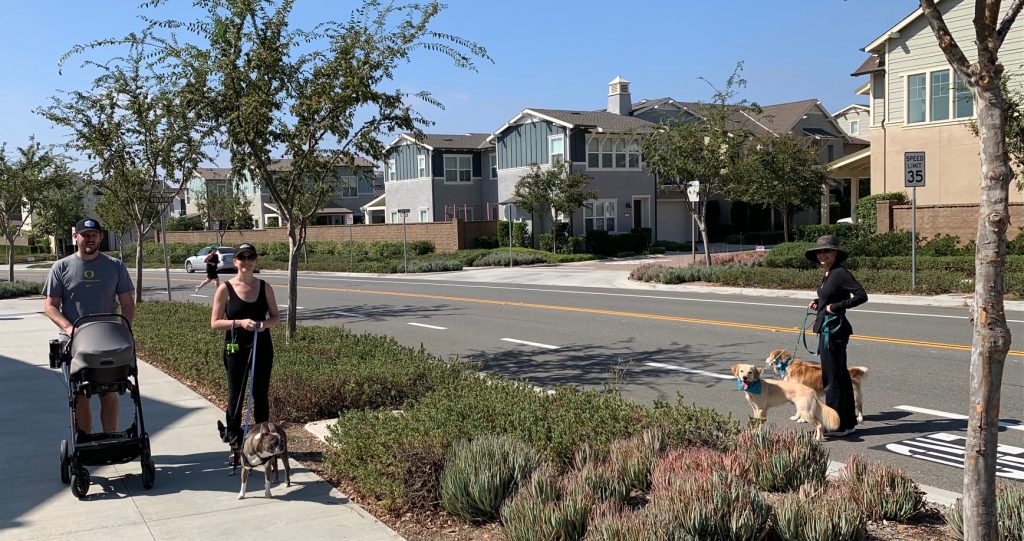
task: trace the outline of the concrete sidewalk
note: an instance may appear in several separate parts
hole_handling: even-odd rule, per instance
[[[0,301],[0,394],[5,400],[0,412],[0,540],[54,539],[151,540],[203,539],[208,540],[266,539],[399,540],[403,539],[300,464],[292,460],[292,487],[272,486],[273,499],[264,499],[262,472],[250,477],[247,498],[238,501],[239,475],[228,476],[226,447],[216,433],[216,421],[224,416],[218,408],[182,384],[145,363],[140,363],[139,381],[146,423],[157,468],[155,487],[149,490],[142,489],[139,461],[115,466],[89,468],[93,484],[86,499],[80,502],[59,479],[59,441],[69,437],[65,384],[61,372],[47,368],[47,341],[55,335],[55,326],[41,313],[42,297]],[[130,422],[133,410],[130,399],[122,397],[122,425]]]

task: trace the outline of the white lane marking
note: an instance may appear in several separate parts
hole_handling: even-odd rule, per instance
[[[412,322],[408,322],[408,325],[416,326],[426,328],[438,330],[447,330],[447,328],[445,327],[431,325],[419,323]]]
[[[950,419],[961,420],[967,420],[970,418],[965,415],[952,413],[936,410],[905,405],[895,406],[895,409]],[[1000,421],[1000,426],[1008,429],[1024,431],[1024,424],[1012,421]]]
[[[208,298],[208,296],[206,295],[194,294],[190,294],[190,297],[197,297],[204,298]]]
[[[473,284],[459,284],[436,282],[416,282],[408,280],[364,279],[343,277],[313,276],[309,279],[319,280],[418,285],[428,285],[459,288],[469,288],[503,290],[540,292],[561,293],[583,295],[603,296],[667,300],[771,307],[792,308],[805,310],[807,305],[800,305],[716,299],[709,299],[655,295],[601,292],[503,286],[496,286]],[[922,317],[956,319],[967,320],[969,316],[874,310],[858,308],[850,311],[857,313],[913,316]],[[1024,320],[1016,320],[1008,319],[1007,323],[1024,323]],[[814,295],[812,291],[808,291],[808,296]],[[951,307],[937,307],[941,308],[953,308]]]
[[[337,315],[351,317],[364,317],[363,315],[355,313],[338,311],[331,312],[332,315]]]
[[[278,304],[278,307],[287,309],[289,307],[286,305],[282,304]],[[298,306],[296,306],[296,309],[304,309],[304,307]]]
[[[722,374],[701,370],[654,362],[646,362],[645,365],[658,368],[673,370],[722,379],[733,379],[734,376]]]
[[[897,442],[886,444],[885,449],[895,453],[910,457],[960,468],[964,468],[964,460],[966,439],[962,436],[945,433],[936,433],[921,437],[917,437]],[[1024,448],[1000,444],[997,446],[996,475],[1001,477],[1024,480],[1024,461],[1021,456],[1024,452]]]
[[[559,346],[550,345],[522,340],[510,338],[503,338],[500,340],[504,341],[546,349],[552,350],[559,349]]]

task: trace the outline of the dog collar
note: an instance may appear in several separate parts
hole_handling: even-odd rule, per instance
[[[762,383],[760,379],[752,384],[747,384],[743,382],[742,378],[737,378],[737,389],[751,394],[761,394],[761,383]]]
[[[775,371],[778,376],[784,379],[788,368],[792,361],[792,357],[786,359],[777,358],[773,359],[772,365]]]

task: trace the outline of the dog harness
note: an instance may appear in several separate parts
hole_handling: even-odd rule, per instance
[[[783,359],[781,353],[779,356],[772,359],[771,364],[773,368],[776,373],[780,378],[785,379],[787,370],[793,359],[792,355],[789,358]]]
[[[822,321],[821,334],[824,338],[824,348],[828,349],[832,333],[838,331],[842,323],[842,316],[838,314],[827,314]],[[804,320],[797,338],[797,343],[794,351],[798,350],[801,342],[808,353],[815,356],[819,356],[820,351],[812,351],[807,344],[806,336],[807,322],[808,317],[815,312],[806,311]]]
[[[742,378],[737,378],[737,389],[752,394],[761,394],[762,381],[759,379],[755,382],[751,384],[745,383]]]

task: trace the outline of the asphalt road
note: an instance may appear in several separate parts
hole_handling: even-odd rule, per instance
[[[472,270],[452,275],[423,277],[366,277],[303,274],[299,279],[298,318],[303,323],[344,326],[356,330],[390,335],[406,345],[423,347],[438,356],[454,355],[483,363],[484,370],[524,378],[543,386],[568,384],[598,387],[613,380],[614,372],[624,373],[623,395],[641,402],[678,399],[714,408],[744,421],[751,413],[729,372],[732,363],[761,363],[772,348],[794,348],[808,299],[803,299],[508,283],[510,273]],[[843,461],[852,453],[898,466],[908,472],[917,482],[957,492],[962,490],[963,439],[966,427],[971,331],[967,309],[869,303],[849,314],[856,333],[849,348],[849,363],[871,369],[863,388],[865,420],[854,437],[827,442],[833,460]],[[1004,427],[1000,433],[1002,479],[1024,479],[1024,348],[1019,344],[1024,332],[1024,312],[1009,312],[1011,331],[1018,337],[1005,366],[1001,404]],[[212,285],[195,297],[191,289],[204,277],[172,270],[173,299],[209,303]],[[569,267],[546,269],[548,283],[585,283],[590,275]],[[146,271],[144,289],[146,297],[165,298],[163,271]],[[267,272],[261,276],[275,286],[280,304],[286,302],[285,275]],[[782,426],[800,426],[789,420],[791,406],[770,410],[769,419]],[[22,271],[21,278],[40,280],[44,271]]]

